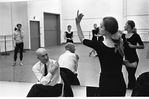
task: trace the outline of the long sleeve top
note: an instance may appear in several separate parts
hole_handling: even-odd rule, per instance
[[[60,70],[58,63],[54,60],[48,59],[50,60],[46,63],[47,67],[48,74],[45,76],[44,75],[44,71],[45,73],[44,69],[45,71],[44,66],[46,64],[41,63],[40,61],[35,64],[32,68],[33,71],[38,80],[38,83],[45,85],[48,85],[53,86],[57,84],[62,83],[62,80],[60,74]],[[50,74],[50,69],[52,69],[56,66],[58,66],[58,67],[52,76],[51,72]]]
[[[70,70],[74,73],[78,72],[77,71],[78,65],[78,58],[77,54],[73,53],[69,52],[71,51],[66,51],[65,53],[60,56],[58,61],[60,66],[61,67],[66,68]]]

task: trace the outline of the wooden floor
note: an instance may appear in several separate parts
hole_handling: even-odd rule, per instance
[[[27,52],[24,52],[23,64],[25,65],[21,66],[19,64],[19,53],[18,56],[17,65],[15,66],[10,65],[13,63],[13,52],[10,52],[10,55],[3,55],[5,56],[0,55],[0,81],[9,81],[20,82],[31,83],[35,83],[37,80],[35,76],[32,71],[32,66],[39,60],[36,58],[35,51],[26,51]],[[80,58],[79,62],[78,75],[79,81],[80,79],[81,86],[93,86],[98,87],[100,72],[100,64],[98,58],[90,57],[89,58],[89,53],[92,49],[89,48],[81,44],[75,44],[76,46],[76,52],[79,56]],[[137,50],[139,56],[140,62],[139,60],[139,65],[137,69],[136,76],[137,77],[144,72],[149,71],[149,59],[146,59],[147,50],[149,47],[149,43],[144,43],[145,45],[145,49]],[[47,48],[49,56],[52,59],[58,60],[58,57],[65,51],[63,43],[62,45],[61,45],[48,48]],[[127,73],[124,66],[123,65],[123,70],[122,68],[123,74],[126,82],[127,84]]]

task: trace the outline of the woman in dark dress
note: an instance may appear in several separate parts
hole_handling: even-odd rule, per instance
[[[98,39],[97,36],[99,32],[99,28],[98,28],[96,23],[92,26],[94,26],[94,29],[92,31],[92,40],[98,41],[96,40]],[[93,49],[89,54],[89,56],[91,56],[93,52],[95,58],[96,54],[95,56],[96,51]]]
[[[126,67],[128,74],[128,89],[133,89],[136,81],[135,74],[136,70],[138,66],[139,59],[137,54],[136,49],[144,49],[144,45],[140,37],[136,32],[136,30],[134,21],[130,20],[129,20],[126,22],[125,29],[128,33],[127,34],[123,34],[122,37],[124,42],[124,46],[125,58],[127,60],[126,63]]]
[[[69,42],[74,43],[73,40],[73,32],[71,30],[72,26],[71,28],[71,25],[68,25],[67,27],[67,31],[65,31],[64,40],[65,38],[67,44]]]
[[[123,49],[122,42],[118,32],[118,24],[116,19],[112,17],[106,17],[102,20],[100,28],[100,35],[105,36],[104,40],[103,41],[99,40],[98,41],[94,41],[87,39],[85,39],[80,25],[81,20],[84,15],[81,13],[80,15],[78,10],[77,15],[76,22],[77,32],[81,42],[85,45],[92,48],[96,50],[100,62],[101,68],[100,78],[99,83],[100,93],[99,91],[100,96],[125,96],[126,90],[126,85],[123,76],[122,72],[123,58],[124,54]]]

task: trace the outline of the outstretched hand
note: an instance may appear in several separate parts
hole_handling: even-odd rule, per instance
[[[79,9],[77,12],[76,22],[78,25],[81,21],[84,15],[82,14],[84,13],[80,13],[79,15]]]

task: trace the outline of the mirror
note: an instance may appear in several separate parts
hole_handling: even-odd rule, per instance
[[[81,86],[93,86],[97,87],[99,84],[100,69],[100,65],[99,61],[97,57],[89,57],[89,53],[92,49],[87,47],[80,43],[76,32],[76,28],[74,19],[77,11],[79,9],[83,11],[85,15],[82,25],[83,30],[85,37],[91,39],[91,31],[95,22],[99,25],[102,19],[106,15],[110,15],[107,13],[111,13],[119,19],[119,24],[121,31],[124,25],[123,20],[124,15],[120,13],[124,10],[121,8],[116,14],[109,9],[113,8],[114,12],[118,10],[113,6],[118,5],[124,0],[118,0],[115,5],[109,0],[102,0],[102,4],[100,0],[94,0],[94,5],[92,0],[88,0],[85,2],[79,2],[83,5],[81,7],[79,6],[73,7],[75,0],[63,0],[60,2],[57,0],[52,1],[46,0],[48,1],[44,1],[38,0],[40,1],[34,1],[12,2],[0,2],[0,53],[1,51],[0,60],[0,81],[9,81],[32,82],[36,82],[37,80],[35,76],[32,71],[32,67],[38,60],[35,54],[35,50],[30,50],[33,46],[31,37],[30,22],[37,22],[38,26],[40,39],[33,41],[34,42],[39,42],[40,46],[47,45],[46,49],[48,50],[49,56],[52,59],[57,60],[60,55],[65,52],[64,44],[62,44],[66,42],[63,38],[65,30],[68,24],[72,24],[72,29],[74,32],[74,40],[76,48],[76,53],[80,56],[79,63],[78,72],[78,76]],[[133,16],[134,20],[136,17],[136,25],[137,23],[139,28],[138,30],[143,40],[145,45],[145,49],[141,50],[138,50],[138,54],[140,59],[138,69],[136,73],[136,77],[147,70],[149,65],[149,60],[145,58],[149,44],[149,36],[146,32],[149,30],[147,22],[149,15],[142,17]],[[18,53],[17,64],[16,66],[12,66],[13,60],[14,49],[13,45],[12,36],[15,27],[18,22],[22,22],[22,29],[25,33],[24,43],[25,43],[24,47],[24,51],[23,66],[19,66],[19,55]],[[54,13],[55,19],[59,19],[56,23],[55,31],[59,34],[55,37],[57,41],[51,41],[57,43],[54,45],[48,45],[50,42],[44,40],[47,36],[47,40],[54,39],[52,38],[48,39],[49,35],[45,35],[47,31],[50,31],[49,26],[43,26],[47,23],[43,19],[46,18],[41,15],[47,13],[51,15],[46,15],[53,18],[53,14],[50,13]],[[124,66],[123,68],[124,76],[127,83],[127,73]],[[9,55],[1,55],[5,50],[11,54]],[[106,9],[100,8],[104,3],[107,7]],[[102,13],[94,13],[95,8],[97,12],[104,12]],[[48,4],[54,5],[51,9]],[[147,5],[143,6],[145,8],[149,3],[143,3]],[[62,10],[60,5],[64,5]],[[126,18],[132,18],[126,15]],[[72,5],[71,9],[68,5]],[[5,41],[5,35],[6,37],[6,44]],[[141,3],[142,1],[136,1]],[[128,9],[124,5],[124,8]],[[71,12],[73,14],[67,14]],[[55,36],[53,31],[53,37]],[[49,42],[46,44],[43,42]],[[88,9],[90,7],[93,9]],[[133,11],[136,13],[138,11]],[[143,11],[146,12],[146,9]],[[99,7],[99,9],[96,8]],[[87,12],[92,12],[90,13]],[[69,7],[69,11],[68,8]]]

